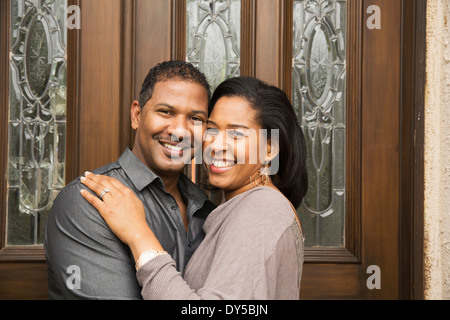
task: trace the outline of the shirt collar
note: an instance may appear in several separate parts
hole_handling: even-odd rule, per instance
[[[140,192],[149,185],[154,182],[158,184],[163,190],[165,187],[161,178],[157,175],[140,160],[137,157],[128,147],[117,161],[131,181]],[[205,201],[209,200],[207,195],[187,177],[183,174],[181,174],[178,184],[180,192],[185,199],[187,205],[188,205],[187,212],[194,212],[204,205]]]
[[[164,188],[163,182],[159,176],[158,176],[143,163],[137,157],[131,150],[128,147],[117,161],[131,181],[138,190],[141,191],[154,181],[161,185],[162,188]]]

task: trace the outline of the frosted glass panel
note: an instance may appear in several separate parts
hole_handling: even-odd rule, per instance
[[[43,233],[49,210],[57,193],[65,186],[66,86],[66,34],[67,0],[11,0],[10,84],[9,98],[8,159],[8,180],[7,245],[38,245],[43,243]]]
[[[345,187],[346,139],[346,45],[347,2],[334,0],[295,0],[293,11],[294,38],[293,49],[293,102],[307,142],[308,158],[309,190],[298,212],[306,233],[306,245],[312,247],[344,247],[346,186]]]
[[[223,81],[231,77],[240,76],[240,48],[241,0],[187,0],[187,60],[199,68],[206,76],[213,90]]]
[[[186,0],[186,18],[187,22],[186,29],[186,60],[200,69],[205,75],[213,91],[217,88],[220,83],[227,79],[240,75],[241,35],[241,0]],[[196,165],[195,179],[201,186],[207,183],[208,177],[203,165]],[[214,203],[218,204],[222,201],[222,196],[220,192],[214,192],[204,188],[205,192]],[[185,170],[185,173],[192,178],[192,166],[188,165]]]

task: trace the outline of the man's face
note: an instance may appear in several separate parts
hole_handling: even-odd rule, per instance
[[[176,175],[181,173],[186,163],[193,158],[196,151],[193,146],[201,150],[202,144],[202,139],[208,117],[208,97],[206,89],[201,84],[176,79],[156,83],[152,97],[142,109],[137,102],[133,103],[131,114],[133,129],[137,130],[135,143],[133,151],[141,161],[145,164],[154,172],[161,177]]]

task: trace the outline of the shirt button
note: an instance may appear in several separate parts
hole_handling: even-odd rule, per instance
[[[172,206],[171,207],[172,210],[177,210],[177,206],[174,205]]]

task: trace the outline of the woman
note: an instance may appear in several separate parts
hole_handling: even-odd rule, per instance
[[[233,300],[256,299],[298,299],[303,262],[303,240],[299,222],[294,208],[299,206],[307,191],[306,150],[304,138],[291,103],[282,91],[251,77],[240,77],[227,80],[218,87],[212,98],[212,110],[207,126],[203,148],[210,184],[224,191],[226,201],[209,215],[203,228],[207,235],[189,262],[183,276],[177,272],[174,261],[164,250],[145,221],[144,209],[137,198],[115,179],[88,174],[83,180],[84,184],[99,194],[106,184],[112,190],[106,200],[102,201],[87,192],[83,193],[84,198],[97,208],[114,233],[130,247],[136,262],[137,274],[144,299],[188,300],[193,299],[229,299]],[[253,146],[257,146],[258,157],[255,162]]]

